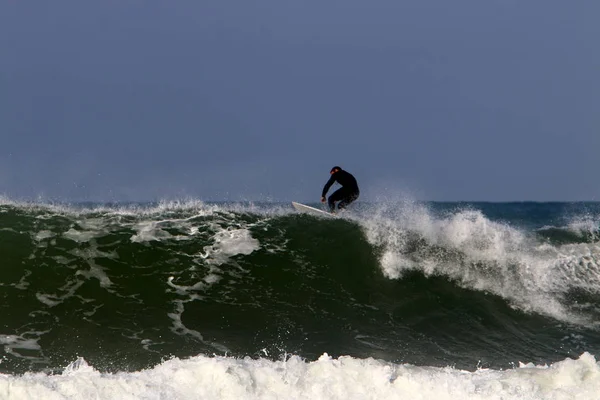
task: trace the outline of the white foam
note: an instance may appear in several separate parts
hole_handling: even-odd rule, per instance
[[[78,270],[75,275],[83,276],[88,279],[91,278],[96,278],[99,282],[101,287],[106,288],[112,286],[112,282],[109,277],[105,273],[103,268],[96,264],[91,261],[88,261],[89,265],[90,265],[90,269],[86,271],[84,270]]]
[[[96,237],[99,236],[99,232],[84,231],[78,231],[72,228],[65,232],[62,236],[66,238],[75,241],[79,243],[87,242],[91,239]]]
[[[217,231],[212,238],[214,244],[204,247],[204,253],[199,255],[199,261],[208,265],[208,270],[205,276],[200,280],[188,285],[176,283],[174,275],[168,278],[167,283],[182,299],[173,300],[174,310],[167,315],[172,321],[171,331],[179,335],[188,335],[222,352],[229,352],[226,347],[218,343],[205,341],[201,333],[195,330],[187,328],[182,321],[182,316],[185,310],[185,304],[203,298],[197,293],[218,282],[222,279],[222,274],[226,273],[235,275],[235,271],[220,269],[222,265],[229,262],[239,268],[237,262],[231,261],[231,257],[238,255],[248,255],[259,248],[259,242],[251,236],[251,232],[245,228],[234,229],[230,228],[222,228],[217,224],[212,224],[210,228]],[[189,269],[195,271],[195,264]]]
[[[50,238],[55,236],[53,232],[46,230],[41,230],[35,234],[34,239],[39,242],[40,241]]]
[[[205,253],[201,256],[210,264],[217,265],[225,264],[231,257],[238,255],[248,255],[260,248],[259,241],[253,238],[250,231],[244,228],[238,229],[223,229],[217,232],[213,237],[213,244],[204,248]]]
[[[88,270],[78,269],[74,275],[86,277],[88,279],[93,278],[97,279],[102,287],[106,289],[113,285],[110,279],[106,274],[101,266],[96,263],[95,258],[105,258],[115,260],[119,258],[118,253],[114,250],[107,252],[99,250],[95,240],[90,240],[90,247],[84,249],[76,248],[69,253],[83,260],[89,265],[90,269]]]
[[[36,292],[36,297],[39,301],[48,306],[53,307],[61,303],[66,299],[74,295],[77,290],[84,284],[84,281],[75,280],[66,283],[63,287],[59,288],[59,290],[64,292],[64,295],[59,295]]]
[[[216,342],[205,341],[201,333],[185,326],[182,320],[182,316],[185,310],[185,303],[192,302],[203,298],[198,292],[204,291],[208,287],[219,282],[224,271],[218,267],[228,261],[230,257],[240,254],[249,254],[258,248],[258,241],[252,238],[249,231],[243,229],[225,230],[217,232],[214,237],[214,245],[204,247],[205,253],[200,255],[200,259],[209,266],[207,273],[201,280],[189,285],[175,283],[175,276],[170,276],[167,280],[167,285],[174,290],[182,299],[173,300],[174,308],[173,312],[167,314],[172,321],[171,331],[179,335],[189,335],[221,352],[225,353],[230,352],[228,348]],[[190,270],[196,270],[195,266],[191,266]],[[230,275],[236,272],[227,271]]]
[[[50,307],[54,307],[62,302],[59,300],[55,300],[55,298],[53,295],[41,293],[36,293],[36,298],[42,303]]]
[[[131,242],[137,243],[154,241],[158,241],[167,239],[171,239],[173,236],[168,232],[163,230],[160,226],[160,221],[145,221],[135,225],[134,229],[138,232],[130,238]]]
[[[167,314],[173,323],[171,330],[175,333],[181,335],[188,335],[194,337],[201,342],[210,346],[223,353],[228,353],[229,349],[219,343],[215,342],[205,341],[201,333],[195,330],[187,328],[182,321],[182,315],[184,311],[184,304],[191,301],[193,301],[197,298],[193,295],[187,300],[176,301],[176,307],[175,312]]]
[[[0,334],[0,345],[4,345],[4,352],[18,358],[36,360],[40,357],[23,354],[23,350],[31,352],[32,351],[37,351],[41,350],[41,346],[38,343],[40,336],[48,331],[37,332],[39,331],[30,331],[32,332],[27,332],[21,335],[4,335]]]
[[[284,361],[277,361],[198,356],[187,360],[171,359],[151,369],[130,373],[100,373],[80,358],[68,366],[61,375],[48,375],[41,373],[28,373],[22,376],[0,375],[0,398],[19,400],[34,399],[60,400],[65,399],[207,399],[257,399],[357,400],[380,399],[488,400],[533,399],[556,400],[600,398],[600,366],[592,355],[585,353],[576,360],[569,359],[547,366],[536,366],[532,364],[521,364],[518,368],[504,371],[481,369],[471,372],[451,368],[419,367],[406,364],[394,364],[371,359],[358,359],[350,357],[331,358],[326,353],[314,362],[305,362],[295,355]]]
[[[16,348],[32,350],[39,350],[40,346],[36,343],[38,339],[26,339],[21,336],[13,335],[0,335],[0,344],[2,344],[13,349]]]
[[[250,232],[246,229],[233,229],[221,231],[215,236],[215,242],[218,246],[222,254],[229,256],[241,254],[244,255],[248,255],[259,248],[258,241],[252,237]]]

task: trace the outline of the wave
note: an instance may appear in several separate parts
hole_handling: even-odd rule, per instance
[[[586,240],[561,244],[540,237],[539,227],[552,225],[545,219],[523,226],[490,216],[477,207],[460,205],[443,209],[427,203],[363,204],[338,219],[323,219],[294,212],[287,204],[208,204],[192,201],[151,204],[79,205],[9,203],[0,205],[0,256],[6,266],[1,281],[6,311],[0,336],[5,352],[0,371],[13,373],[52,368],[81,354],[101,371],[112,372],[151,369],[166,357],[187,357],[198,354],[225,354],[237,357],[267,355],[273,361],[286,352],[313,360],[326,351],[336,357],[343,355],[433,366],[453,365],[468,369],[477,363],[498,368],[518,358],[550,363],[588,351],[593,354],[600,344],[597,326],[600,300],[599,243]]]
[[[572,293],[586,294],[600,301],[600,244],[583,235],[577,243],[557,244],[542,240],[535,234],[501,221],[492,221],[479,210],[468,208],[455,210],[442,216],[436,216],[423,204],[409,202],[400,207],[396,205],[391,209],[382,206],[367,219],[362,221],[368,241],[380,250],[380,263],[383,273],[391,279],[399,279],[408,271],[417,270],[427,276],[446,276],[466,288],[492,293],[506,299],[515,307],[524,311],[541,313],[563,321],[578,324],[595,325],[598,314],[585,315],[571,299]],[[575,232],[575,224],[568,228]]]
[[[529,231],[502,221],[492,221],[480,210],[469,207],[455,208],[442,214],[432,212],[430,205],[412,202],[391,205],[381,204],[371,205],[348,215],[346,219],[357,224],[364,233],[364,237],[378,257],[378,267],[388,279],[401,279],[407,271],[418,271],[427,276],[445,276],[465,288],[499,295],[518,309],[547,315],[562,321],[580,324],[593,324],[593,317],[574,309],[570,297],[587,296],[594,299],[600,295],[600,245],[598,241],[597,221],[589,216],[577,216],[565,227],[546,226]],[[251,231],[258,226],[284,224],[281,219],[295,214],[286,204],[207,204],[197,200],[160,202],[156,204],[79,205],[16,203],[4,200],[11,208],[8,212],[23,217],[32,216],[39,220],[66,216],[73,226],[57,236],[80,243],[86,243],[125,230],[133,233],[127,239],[132,243],[190,240],[201,235],[207,244],[199,257],[203,263],[215,266],[225,263],[236,255],[247,255],[260,248],[283,251],[297,251],[287,247],[286,241],[265,236],[262,242],[254,238]],[[52,231],[43,229],[31,234],[35,242],[42,243],[57,237]],[[311,226],[316,235],[333,234]],[[219,278],[212,272],[204,280],[209,281]],[[345,237],[355,245],[361,238]],[[302,215],[317,224],[318,219]],[[346,233],[337,231],[338,238]],[[329,230],[335,225],[327,224]]]
[[[541,239],[546,241],[554,245],[585,243],[594,243],[600,241],[600,222],[595,219],[587,219],[581,220],[579,219],[566,226],[545,226],[537,230],[537,232]]]

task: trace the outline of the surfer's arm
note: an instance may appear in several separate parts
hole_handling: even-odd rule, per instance
[[[322,197],[323,199],[326,195],[329,189],[333,184],[335,182],[335,178],[332,176],[327,182],[324,187],[322,193]]]

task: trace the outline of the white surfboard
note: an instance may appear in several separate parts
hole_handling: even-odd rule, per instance
[[[314,215],[329,217],[335,218],[337,216],[336,215],[323,210],[322,210],[296,202],[292,202],[292,206],[298,211]]]

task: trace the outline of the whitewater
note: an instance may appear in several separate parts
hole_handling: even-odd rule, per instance
[[[177,359],[166,361],[152,369],[131,373],[101,374],[81,359],[70,364],[61,375],[29,374],[20,377],[0,376],[0,398],[13,399],[148,399],[386,399],[593,399],[600,398],[600,368],[594,357],[586,353],[576,360],[566,360],[547,366],[521,365],[517,368],[505,371],[482,369],[471,372],[449,368],[418,367],[407,364],[392,364],[370,359],[357,359],[350,357],[332,358],[325,354],[315,361],[307,363],[295,355],[283,361],[276,361],[197,356],[187,360]]]

